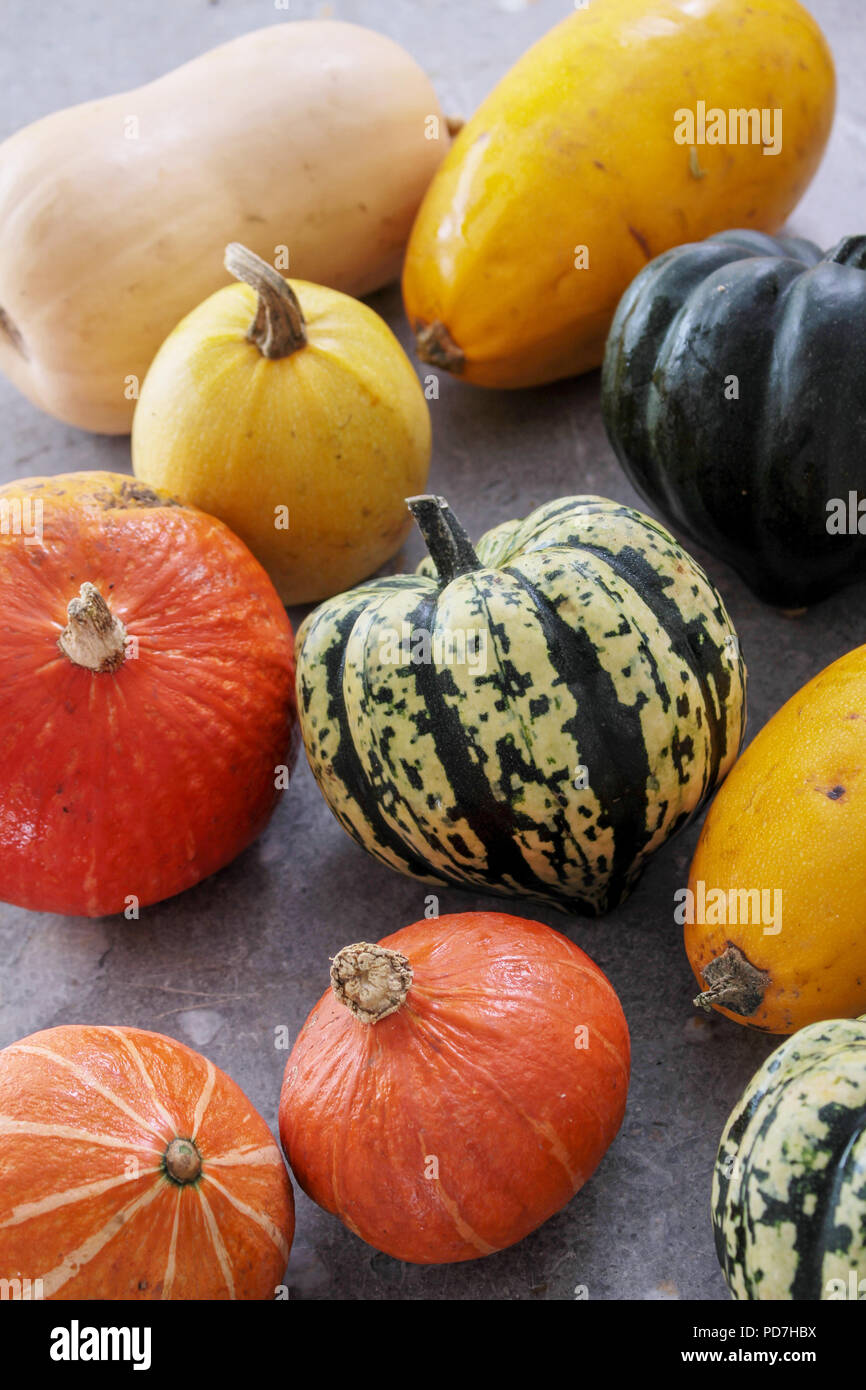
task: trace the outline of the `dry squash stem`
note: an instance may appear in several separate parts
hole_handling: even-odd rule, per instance
[[[330,974],[334,995],[364,1024],[373,1024],[396,1012],[405,1002],[414,975],[407,958],[400,953],[374,944],[360,942],[343,948],[332,960]]]
[[[446,499],[440,496],[425,494],[406,499],[409,508],[420,530],[443,587],[459,576],[481,568],[481,563],[466,532],[453,513]]]
[[[224,263],[230,273],[253,288],[259,296],[256,314],[247,335],[265,357],[271,359],[284,358],[303,347],[307,341],[305,321],[298,299],[291,287],[277,271],[265,261],[240,243],[230,243],[226,248]]]
[[[167,1147],[164,1157],[164,1164],[167,1175],[178,1185],[184,1185],[195,1182],[201,1174],[202,1168],[201,1156],[193,1141],[176,1137]]]
[[[79,595],[71,600],[67,607],[68,623],[57,640],[60,650],[75,664],[96,673],[113,672],[123,663],[125,656],[126,630],[122,622],[112,614],[105,600],[92,583],[86,582],[81,585]]]
[[[755,967],[737,946],[730,943],[724,952],[710,961],[702,972],[703,978],[709,987],[694,999],[694,1005],[710,1013],[713,1004],[720,1005],[744,1017],[754,1014],[762,1002],[770,979],[769,974]]]

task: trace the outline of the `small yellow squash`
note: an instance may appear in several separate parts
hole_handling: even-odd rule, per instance
[[[593,0],[564,19],[523,56],[464,127],[428,189],[410,238],[404,274],[404,299],[421,358],[476,384],[497,387],[527,386],[588,370],[601,362],[608,327],[622,292],[648,261],[672,247],[733,226],[770,231],[780,226],[811,180],[830,132],[835,88],[832,58],[817,24],[795,0]]]
[[[301,281],[286,282],[274,269],[241,245],[231,244],[226,253],[226,265],[244,284],[230,285],[210,297],[178,324],[157,354],[145,380],[133,422],[132,451],[135,475],[224,520],[246,543],[267,570],[285,604],[313,602],[347,589],[375,571],[399,548],[412,522],[403,499],[424,489],[431,455],[431,422],[424,394],[413,367],[386,323],[366,305],[336,291]]]
[[[450,140],[430,81],[411,57],[393,40],[351,23],[294,21],[260,29],[224,44],[141,88],[60,111],[21,130],[0,146],[0,368],[33,403],[68,423],[103,433],[129,432],[137,388],[160,344],[184,314],[225,283],[221,261],[225,244],[238,236],[268,260],[280,255],[288,274],[362,295],[398,277],[405,243],[421,197]]]

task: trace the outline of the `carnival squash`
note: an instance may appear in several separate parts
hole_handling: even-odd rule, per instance
[[[280,1135],[294,1175],[305,1191],[364,1240],[396,1258],[423,1264],[465,1260],[487,1255],[518,1241],[566,1204],[593,1172],[618,1131],[624,1113],[629,1076],[629,1036],[621,1005],[605,976],[572,941],[542,924],[496,913],[476,912],[420,921],[374,944],[360,943],[341,949],[331,964],[332,987],[311,1012],[288,1059],[280,1105]]]
[[[405,241],[424,189],[450,141],[430,81],[404,50],[387,37],[349,23],[301,21],[266,27],[230,41],[140,89],[86,103],[37,121],[0,145],[0,367],[36,405],[73,425],[105,433],[128,433],[138,388],[160,343],[185,314],[225,283],[222,250],[236,236],[292,274],[355,294],[364,294],[398,276]]]
[[[756,1073],[731,1114],[721,1140],[713,1179],[712,1212],[717,1252],[728,1285],[734,1299],[820,1301],[866,1298],[866,1017],[813,1023],[782,1043]]]
[[[231,244],[226,253],[227,268],[245,282],[218,291],[184,319],[159,350],[147,376],[133,421],[132,454],[136,475],[221,518],[242,538],[268,571],[285,604],[314,602],[347,588],[374,572],[399,548],[411,524],[403,498],[426,484],[431,451],[430,413],[414,369],[386,323],[367,306],[341,293],[304,282],[287,283],[273,268],[239,244]]]
[[[620,901],[639,876],[649,855],[696,813],[736,757],[744,724],[744,669],[735,635],[720,597],[701,570],[660,525],[628,507],[597,497],[563,498],[491,530],[474,549],[444,499],[428,496],[409,500],[432,556],[416,574],[382,577],[320,606],[299,631],[297,688],[302,731],[311,766],[329,805],[350,835],[385,864],[426,881],[541,899],[572,911],[600,914]]]
[[[709,811],[691,868],[688,889],[677,909],[684,924],[686,951],[703,992],[697,1001],[751,1027],[774,1033],[790,1033],[810,1022],[857,1015],[866,1009],[866,855],[866,647],[860,647],[829,666],[792,697],[757,735],[729,775]]]
[[[134,1028],[75,1025],[40,1031],[0,1051],[0,1276],[4,1287],[21,1288],[23,1296],[59,1300],[272,1299],[285,1271],[295,1225],[292,1188],[278,1148],[265,1123],[236,1084],[207,1059],[171,1038]]]
[[[246,548],[221,522],[123,475],[94,472],[23,480],[0,489],[0,581],[0,899],[35,910],[93,916],[123,912],[135,919],[139,908],[188,888],[235,857],[263,828],[275,803],[279,767],[291,768],[295,750],[294,659],[291,626],[270,580]]]
[[[521,58],[463,128],[427,191],[409,240],[403,282],[405,304],[422,359],[477,385],[520,388],[599,366],[617,300],[645,263],[670,247],[737,224],[768,231],[780,226],[809,183],[829,135],[834,105],[834,70],[828,47],[813,18],[794,0],[594,0],[566,17]]]
[[[811,243],[737,230],[667,252],[639,274],[618,307],[608,341],[603,372],[603,410],[609,438],[632,483],[665,519],[733,565],[761,598],[788,609],[808,604],[866,575],[866,490],[862,463],[866,423],[866,236],[846,238],[825,255]],[[856,496],[852,525],[849,502]]]

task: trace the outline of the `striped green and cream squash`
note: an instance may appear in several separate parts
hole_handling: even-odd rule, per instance
[[[735,760],[743,733],[745,672],[733,627],[719,595],[704,573],[662,526],[627,506],[594,496],[562,498],[488,532],[474,549],[444,499],[426,496],[408,501],[432,556],[414,574],[377,578],[323,604],[308,617],[299,632],[297,685],[303,735],[311,766],[329,805],[346,830],[381,862],[424,881],[534,898],[578,912],[600,914],[619,902],[638,878],[648,856],[696,813]]]
[[[734,1299],[815,1301],[851,1298],[866,1299],[866,1018],[813,1023],[784,1041],[758,1070],[731,1115],[721,1140],[713,1181],[712,1212],[717,1254]]]

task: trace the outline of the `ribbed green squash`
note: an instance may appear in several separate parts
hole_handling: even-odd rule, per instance
[[[851,511],[866,495],[863,442],[866,431],[866,236],[847,237],[825,254],[810,241],[774,238],[752,231],[731,231],[667,251],[644,268],[621,299],[608,338],[602,375],[603,414],[610,441],[632,483],[667,522],[735,567],[755,593],[767,602],[789,608],[812,603],[866,575],[866,517]]]
[[[303,737],[314,774],[332,810],[352,837],[384,863],[424,881],[541,899],[575,911],[599,914],[618,902],[636,880],[648,855],[691,818],[732,764],[743,736],[745,671],[734,632],[719,595],[700,569],[659,524],[629,508],[595,496],[560,499],[486,533],[475,551],[442,498],[409,499],[436,565],[426,561],[417,574],[377,578],[318,607],[299,632],[297,683]],[[469,658],[471,633],[487,664]],[[408,634],[405,649],[394,653],[395,639]]]
[[[827,1300],[851,1297],[866,1299],[866,1018],[834,1020],[809,1025],[787,1039],[759,1069],[730,1116],[721,1141],[713,1180],[712,1211],[717,1253],[733,1298],[753,1300]]]

